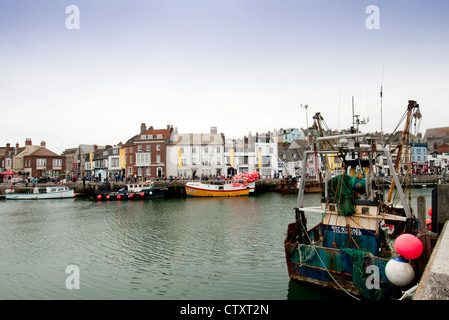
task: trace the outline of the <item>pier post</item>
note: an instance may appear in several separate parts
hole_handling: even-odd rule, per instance
[[[432,191],[432,232],[439,234],[443,228],[446,221],[449,220],[449,184],[438,184]]]
[[[424,196],[418,196],[417,199],[418,221],[419,234],[418,237],[423,245],[423,251],[418,261],[419,265],[419,270],[418,275],[420,279],[428,262],[430,257],[431,251],[431,238],[428,232],[426,222],[426,202]]]

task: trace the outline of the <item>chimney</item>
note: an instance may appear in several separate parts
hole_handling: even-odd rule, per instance
[[[10,143],[6,143],[6,149],[9,149],[10,147]]]
[[[45,141],[41,141],[41,147],[46,147],[46,142]]]
[[[32,144],[31,138],[27,138],[25,142],[25,146],[31,146]]]
[[[210,129],[210,133],[213,134],[217,134],[217,127],[211,127]]]
[[[98,150],[98,146],[96,145],[94,145],[94,151],[97,151]]]
[[[16,145],[16,149],[19,149],[19,143],[17,141]]]
[[[144,133],[146,130],[146,124],[145,123],[141,123],[140,132],[140,133]]]

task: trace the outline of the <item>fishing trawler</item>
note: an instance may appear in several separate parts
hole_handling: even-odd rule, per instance
[[[416,218],[406,198],[396,171],[401,152],[398,156],[394,165],[388,149],[379,145],[375,135],[362,133],[352,133],[347,135],[331,136],[320,136],[317,140],[315,150],[304,151],[304,164],[310,157],[320,155],[326,168],[325,179],[325,187],[320,206],[312,207],[304,207],[304,179],[300,182],[295,214],[296,221],[288,225],[287,236],[284,243],[289,277],[296,281],[311,283],[343,291],[354,297],[377,300],[389,295],[399,288],[389,280],[394,277],[386,272],[386,267],[389,261],[398,256],[393,244],[395,239],[403,233],[417,234]],[[384,159],[390,169],[392,177],[392,185],[388,196],[388,200],[384,201],[384,190],[376,185],[379,163],[376,159]],[[341,159],[343,173],[333,177],[329,169],[327,158],[334,155]],[[415,101],[409,101],[406,113],[407,118],[406,130],[412,117],[420,119],[419,106]],[[306,214],[320,214],[321,222],[309,229],[307,228]],[[399,199],[399,205],[394,205],[391,198],[394,193]],[[302,176],[306,173],[303,165]],[[402,134],[406,137],[408,129]],[[376,283],[371,282],[375,277]]]

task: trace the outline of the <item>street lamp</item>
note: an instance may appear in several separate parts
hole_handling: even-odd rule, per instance
[[[307,131],[309,127],[308,124],[308,116],[307,112],[308,106],[306,103],[303,107],[302,103],[300,106],[301,108],[305,108],[306,112],[306,129]]]

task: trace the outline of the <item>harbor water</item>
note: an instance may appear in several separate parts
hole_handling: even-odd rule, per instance
[[[71,299],[226,300],[263,300],[348,299],[343,293],[337,293],[291,281],[288,276],[283,244],[288,224],[294,221],[294,212],[297,196],[293,194],[265,193],[257,196],[221,199],[213,198],[200,199],[194,198],[159,199],[138,201],[100,202],[84,199],[13,201],[0,201],[0,299]],[[306,194],[305,206],[319,206],[320,194]],[[425,195],[429,207],[431,189],[413,189],[412,195]],[[307,214],[309,228],[321,220],[320,214]],[[73,287],[75,277],[79,282],[79,289]]]

